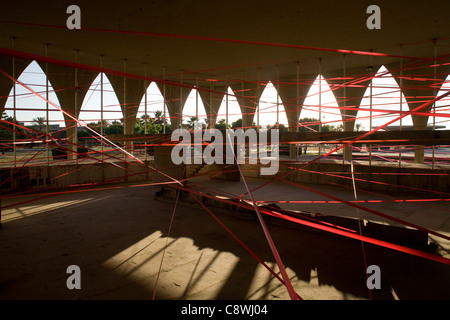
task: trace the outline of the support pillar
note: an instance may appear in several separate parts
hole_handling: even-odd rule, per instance
[[[161,146],[157,145],[159,146],[155,146],[154,157],[154,168],[161,172],[155,172],[154,177],[155,182],[173,182],[173,179],[180,180],[184,179],[185,175],[186,175],[185,170],[186,166],[184,163],[177,165],[173,164],[171,157],[171,153],[173,146]]]
[[[134,133],[135,124],[138,117],[137,115],[140,103],[146,91],[144,84],[144,80],[122,77],[114,75],[108,75],[110,82],[113,87],[122,109],[124,132],[125,135]],[[125,140],[124,142],[125,150],[132,154],[133,152],[133,140]]]
[[[91,84],[95,79],[99,73],[88,70],[80,69],[77,70],[77,78],[78,86],[74,86],[75,70],[76,69],[60,65],[48,64],[48,79],[54,89],[60,104],[60,107],[66,112],[64,116],[66,128],[67,139],[68,159],[77,160],[78,145],[77,130],[77,121],[84,98]],[[45,64],[40,64],[41,68],[45,71]],[[74,98],[76,94],[76,99]]]
[[[329,84],[334,94],[339,106],[343,123],[343,131],[348,132],[354,131],[354,127],[359,107],[365,92],[371,80],[366,67],[362,67],[358,68],[347,68],[343,77],[342,71],[334,72],[324,72],[324,80],[332,78],[344,78],[341,80],[335,80]],[[343,148],[343,157],[344,161],[352,161],[352,146],[349,145]],[[354,81],[358,84],[353,85]]]
[[[158,83],[157,85],[164,96],[165,102],[166,100],[167,110],[169,114],[172,131],[180,127],[182,123],[182,110],[180,107],[180,103],[183,107],[190,93],[191,89],[174,85],[162,84]]]
[[[0,75],[0,116],[5,110],[5,105],[11,92],[13,85],[11,80],[4,75]],[[9,75],[12,76],[13,71],[12,64],[12,56],[0,55],[0,68]],[[15,58],[15,75],[17,79],[20,75],[32,61],[23,59]]]
[[[297,81],[292,83],[292,80],[286,79],[280,79],[280,82],[284,84],[281,87],[278,82],[275,82],[274,85],[277,90],[285,110],[288,121],[288,132],[299,132],[299,119],[301,111],[303,105],[309,90],[310,85],[300,84],[299,73],[297,70]],[[290,158],[297,158],[298,154],[298,145],[290,144],[289,147],[289,154]]]
[[[217,121],[217,115],[221,105],[224,96],[227,91],[227,87],[222,85],[215,84],[214,86],[210,86],[208,89],[213,90],[214,92],[203,90],[199,90],[199,94],[205,107],[207,115],[207,124],[209,129],[214,128]]]
[[[249,81],[247,82],[242,79],[241,83],[237,82],[235,84],[230,86],[232,90],[235,95],[241,109],[242,115],[242,125],[245,129],[251,127],[254,121],[258,103],[259,100],[263,90],[258,89],[259,83],[255,81]]]

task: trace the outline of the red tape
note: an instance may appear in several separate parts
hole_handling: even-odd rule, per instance
[[[343,230],[333,228],[308,221],[292,217],[264,208],[258,208],[262,213],[296,223],[317,229],[353,239],[362,241],[401,252],[438,262],[450,265],[450,259],[407,247],[372,238]],[[187,192],[234,205],[248,209],[253,209],[253,206],[249,205],[249,204],[216,197],[213,195],[197,191],[187,187],[182,187],[174,184],[173,187]]]

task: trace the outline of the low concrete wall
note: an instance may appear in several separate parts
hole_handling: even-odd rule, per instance
[[[153,167],[153,160],[149,161],[144,161],[144,165],[136,162],[92,163],[66,164],[34,166],[18,168],[0,169],[0,177],[2,182],[6,181],[2,186],[0,190],[0,194],[39,190],[50,188],[64,188],[76,185],[92,184],[99,183],[118,183],[138,181],[147,181],[153,179],[154,173],[151,167]]]
[[[144,161],[145,166],[136,162],[130,163],[123,162],[105,163],[97,163],[63,164],[47,166],[33,166],[16,169],[0,169],[0,181],[6,181],[0,189],[0,194],[38,190],[49,188],[64,188],[69,186],[107,182],[114,183],[155,180],[168,180],[166,179],[158,179],[151,168],[157,165],[161,169],[167,165],[167,161],[155,164],[152,160]],[[354,169],[357,188],[371,191],[403,193],[424,195],[423,190],[430,190],[447,193],[450,189],[450,170],[440,169],[432,169],[428,166],[418,165],[412,165],[401,167],[383,164],[376,164],[368,165],[354,162]],[[277,176],[295,182],[318,184],[327,184],[331,183],[352,187],[350,164],[339,161],[322,162],[312,163],[305,167],[303,163],[287,162],[281,165]],[[266,179],[272,179],[272,176],[261,175],[259,165],[243,164],[241,167],[246,177]],[[172,165],[166,174],[173,175],[178,172]],[[294,169],[298,169],[289,175],[285,175]],[[216,178],[227,179],[223,175]],[[236,172],[232,180],[237,179]]]
[[[362,189],[370,191],[405,193],[421,193],[423,196],[423,190],[429,190],[447,193],[450,189],[450,170],[438,169],[432,169],[428,166],[418,165],[412,165],[401,167],[383,164],[374,164],[370,165],[357,163],[354,163],[353,168],[356,187]],[[313,163],[304,168],[299,164],[292,164],[290,167],[299,169],[285,177],[288,180],[301,182],[318,184],[333,183],[346,186],[352,186],[352,182],[351,167],[350,163],[343,163],[339,161],[331,162]],[[282,168],[277,175],[281,176],[290,169]]]
[[[393,165],[382,163],[375,163],[371,165],[364,163],[357,163],[355,161],[353,166],[356,188],[372,191],[403,193],[424,195],[423,190],[429,190],[446,193],[450,191],[450,169],[439,168],[433,169],[429,166],[425,165],[409,164],[399,168],[398,165]],[[286,162],[281,165],[276,176],[294,182],[299,182],[313,184],[327,184],[331,183],[345,186],[352,187],[351,164],[340,161],[328,161],[308,164],[295,162]],[[244,164],[242,168],[246,177],[252,178],[271,179],[274,177],[260,175],[259,165],[254,165]]]

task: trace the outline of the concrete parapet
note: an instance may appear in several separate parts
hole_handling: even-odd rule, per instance
[[[73,186],[103,183],[119,183],[143,181],[153,180],[154,176],[154,172],[152,169],[153,161],[144,161],[144,165],[134,162],[116,162],[112,163],[106,162],[87,165],[80,163],[63,164],[46,166],[46,165],[17,168],[6,168],[0,170],[0,175],[3,181],[7,181],[1,188],[0,194],[4,194],[28,191],[36,191],[55,188],[65,188]]]

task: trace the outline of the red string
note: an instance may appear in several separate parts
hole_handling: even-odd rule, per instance
[[[433,61],[433,58],[414,57],[401,55],[397,55],[368,51],[328,48],[309,46],[288,44],[246,40],[232,39],[209,37],[159,33],[151,32],[107,29],[83,27],[80,31],[105,32],[111,33],[126,34],[149,36],[158,37],[175,38],[206,41],[219,42],[242,44],[275,47],[320,51],[350,54],[383,57],[411,59]],[[65,26],[20,22],[2,20],[1,23],[15,24],[51,28],[67,29]]]
[[[414,249],[391,243],[384,241],[341,230],[318,224],[282,214],[273,210],[268,210],[270,209],[260,207],[259,209],[262,213],[307,226],[324,231],[339,235],[356,240],[362,240],[365,242],[388,248],[390,249],[420,257],[445,264],[450,265],[450,259]],[[198,195],[219,201],[231,204],[247,209],[251,209],[254,207],[246,203],[229,200],[214,196],[207,193],[200,192],[187,187],[181,187],[177,185],[173,185],[173,187]]]
[[[197,197],[193,196],[192,196],[200,206],[208,212],[213,218],[216,221],[240,244],[260,263],[273,275],[284,285],[286,286],[286,282],[281,278],[263,261],[240,239],[221,221],[217,218],[217,216],[213,214],[211,210],[204,205]],[[303,300],[296,292],[295,294],[297,299],[302,300]]]
[[[272,252],[273,255],[282,275],[283,280],[285,281],[285,285],[292,300],[296,300],[298,299],[294,289],[290,281],[280,257],[277,249],[272,239],[263,219],[259,211],[259,208],[256,203],[246,181],[246,180],[236,156],[233,151],[233,155],[241,176],[246,189],[252,201],[254,209],[257,215],[257,216]],[[232,144],[232,142],[230,139],[229,143]],[[227,135],[228,140],[230,135]]]
[[[340,198],[330,194],[296,183],[285,179],[280,177],[275,178],[284,182],[318,194],[331,199],[336,200],[348,205],[368,212],[381,217],[406,225],[425,232],[430,233],[446,240],[450,240],[450,237],[432,230],[422,227],[395,217],[377,211],[370,208],[364,207],[346,200]]]

